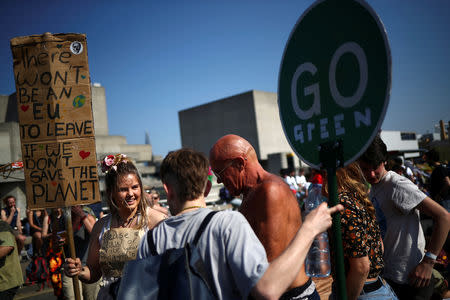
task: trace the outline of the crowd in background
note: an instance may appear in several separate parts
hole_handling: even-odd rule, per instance
[[[394,155],[389,156],[385,167],[386,171],[392,171],[409,180],[425,195],[449,211],[449,207],[450,167],[447,161],[440,161],[438,153],[434,150],[430,150],[422,155],[420,158],[408,159]],[[297,174],[294,168],[280,170],[280,175],[284,180],[291,190],[296,196],[302,208],[310,186],[325,183],[324,190],[324,194],[327,194],[326,180],[326,172],[323,172],[309,168],[299,168]],[[449,286],[450,272],[448,253],[450,252],[450,245],[447,238],[442,249],[438,254],[432,271],[434,288],[433,299],[450,298]],[[429,245],[433,232],[433,227],[436,221],[434,217],[421,212],[420,217],[420,221],[425,237],[426,244],[425,248],[429,250]],[[346,209],[345,212],[351,214],[352,218],[342,218],[343,224],[349,222],[350,219],[356,219],[359,214],[367,209],[360,207],[356,209],[347,209],[355,204],[348,203],[348,197],[343,196]],[[366,217],[366,219],[374,220],[380,228],[380,234],[385,234],[386,226],[385,221],[375,218],[375,209],[372,204],[369,204],[369,210],[373,211],[373,217]],[[338,186],[342,186],[342,181],[345,177],[347,183],[351,183],[351,179],[347,175],[349,167],[338,169],[337,174]],[[366,185],[367,191],[363,193],[369,195],[371,184],[362,177],[358,180]],[[343,233],[344,245],[346,235],[355,233],[346,229]],[[377,232],[372,232],[371,235],[375,236]],[[353,222],[352,227],[358,228]],[[306,183],[301,177],[306,177]],[[342,192],[338,188],[338,193]],[[373,247],[374,252],[377,248]],[[369,226],[366,222],[365,226]],[[359,239],[358,243],[362,243]],[[392,285],[396,285],[395,281]]]
[[[134,242],[134,254],[119,262],[121,266],[136,257],[138,242],[145,232],[170,216],[172,211],[159,205],[160,195],[155,189],[144,187],[136,168],[124,155],[112,157],[115,171],[106,168],[106,176],[111,177],[107,185],[109,213],[104,219],[105,214],[98,205],[74,206],[70,209],[77,259],[72,261],[67,244],[66,216],[62,209],[20,211],[13,196],[4,197],[2,203],[0,230],[0,259],[9,261],[0,268],[0,278],[5,271],[11,273],[0,285],[2,299],[12,299],[22,284],[36,284],[41,288],[46,284],[51,284],[58,299],[74,299],[72,277],[78,274],[84,299],[106,299],[105,294],[114,293],[114,284],[121,275],[121,271],[111,267],[111,254],[105,246],[112,232],[127,230],[138,237]],[[448,212],[450,208],[449,188],[450,184],[448,162],[440,160],[436,151],[430,150],[419,158],[406,160],[398,156],[390,156],[380,162],[372,163],[373,157],[354,163],[337,171],[339,201],[346,208],[342,214],[344,248],[357,254],[353,257],[346,257],[347,276],[353,273],[355,264],[369,265],[362,277],[356,272],[354,278],[365,278],[373,281],[350,280],[355,286],[346,285],[352,299],[365,291],[374,291],[367,287],[382,286],[391,292],[391,287],[399,295],[406,284],[396,280],[381,279],[386,265],[382,258],[387,246],[382,243],[386,234],[386,221],[377,214],[382,210],[373,199],[382,197],[377,193],[378,185],[387,176],[394,176],[394,182],[404,182],[407,191],[412,184],[426,197],[424,201],[418,191],[413,194],[419,199],[412,208],[419,207],[417,214],[425,236],[425,250],[436,245],[436,224],[440,222],[434,204],[427,206],[430,199]],[[323,194],[327,197],[327,174],[318,170],[302,167],[297,170],[293,168],[281,169],[279,175],[288,186],[302,210],[311,185],[323,185]],[[448,286],[450,271],[448,255],[450,251],[448,239],[444,238],[445,242],[441,250],[434,254],[429,251],[424,256],[431,260],[432,274],[433,299],[450,297]],[[221,200],[232,203],[235,210],[240,209],[250,222],[253,216],[241,208],[243,198],[229,192],[226,183],[219,195]],[[30,262],[25,274],[14,272],[21,260]],[[363,231],[367,229],[366,240],[355,239],[359,226],[364,226]],[[331,283],[327,291],[320,294],[329,296],[335,287]],[[91,234],[96,244],[90,246]],[[187,209],[198,208],[190,205]],[[216,172],[217,179],[223,181]],[[369,173],[374,177],[369,181]],[[363,221],[355,224],[355,219]],[[226,165],[222,172],[231,166]],[[363,249],[362,245],[370,245]],[[105,158],[106,166],[109,159]]]

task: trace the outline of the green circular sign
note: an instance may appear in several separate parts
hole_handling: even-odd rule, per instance
[[[391,56],[388,41],[384,27],[377,15],[367,3],[361,0],[351,0],[341,1],[329,0],[317,1],[303,13],[291,33],[285,48],[279,72],[278,101],[280,117],[286,137],[296,154],[309,165],[315,168],[320,168],[319,148],[322,144],[332,141],[342,141],[344,166],[358,158],[367,148],[381,127],[388,106],[391,84]]]

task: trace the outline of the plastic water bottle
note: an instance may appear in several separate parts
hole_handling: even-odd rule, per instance
[[[310,277],[326,277],[330,275],[331,271],[330,257],[328,236],[326,232],[323,232],[315,237],[310,249],[306,258],[305,264],[305,268],[306,274]],[[318,206],[323,202],[328,200],[321,194],[322,185],[318,184],[311,184],[309,189],[308,196],[305,201],[305,213],[307,214]]]

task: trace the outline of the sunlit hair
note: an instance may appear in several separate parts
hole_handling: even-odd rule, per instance
[[[177,151],[171,152],[164,158],[160,168],[161,182],[170,184],[175,190],[180,200],[185,201],[193,200],[203,195],[205,188],[208,174],[209,164],[208,160],[204,154],[191,149],[184,148]]]
[[[373,218],[376,218],[375,209],[373,205],[368,196],[368,187],[362,172],[359,166],[356,162],[354,162],[345,167],[339,168],[336,172],[336,177],[337,183],[338,193],[347,192],[355,196],[354,199],[363,205],[365,208]],[[324,180],[324,191],[327,195],[328,189],[328,181]]]
[[[113,195],[119,191],[119,180],[124,177],[130,174],[135,175],[139,183],[141,193],[137,211],[141,216],[138,221],[137,228],[141,228],[147,226],[147,216],[146,211],[148,205],[144,198],[143,187],[142,181],[139,173],[132,161],[125,157],[120,160],[121,161],[116,164],[116,168],[109,170],[109,172],[105,174],[105,180],[107,199],[108,205],[110,209],[112,215],[118,216],[118,207],[113,198]]]

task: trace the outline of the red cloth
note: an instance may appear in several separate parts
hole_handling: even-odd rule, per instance
[[[311,181],[311,183],[316,184],[323,184],[323,179],[321,174],[316,173],[313,177]]]

